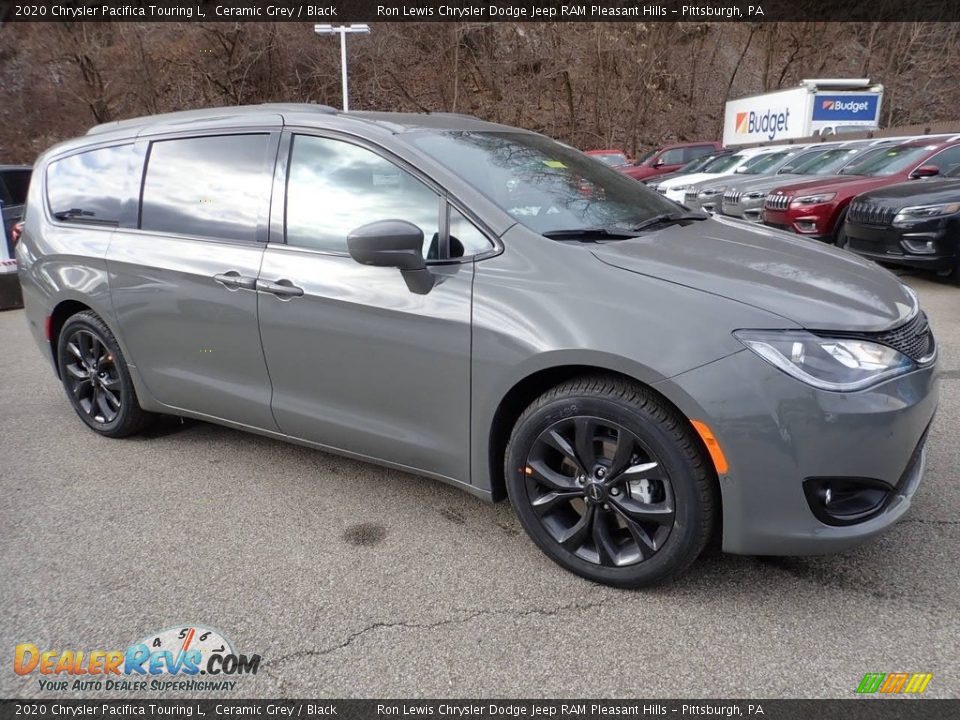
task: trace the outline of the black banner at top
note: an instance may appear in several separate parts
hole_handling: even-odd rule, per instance
[[[78,21],[83,22],[159,22],[167,21],[232,22],[308,22],[333,24],[376,21],[407,22],[716,22],[833,21],[856,22],[960,21],[960,4],[954,0],[752,0],[692,0],[685,2],[674,0],[595,0],[583,2],[550,0],[193,0],[0,0],[0,22]]]

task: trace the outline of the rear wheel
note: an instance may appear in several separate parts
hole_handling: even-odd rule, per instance
[[[526,410],[516,424],[506,452],[505,466],[508,494],[522,526],[542,551],[563,567],[592,581],[622,587],[638,587],[659,583],[685,570],[702,551],[712,532],[716,502],[712,471],[688,422],[651,391],[616,378],[592,377],[569,381],[545,393]]]
[[[99,317],[91,311],[84,311],[69,318],[61,330],[58,340],[58,361],[61,378],[68,398],[80,418],[93,430],[104,436],[118,438],[138,433],[147,426],[153,417],[141,409],[123,356],[115,337]]]

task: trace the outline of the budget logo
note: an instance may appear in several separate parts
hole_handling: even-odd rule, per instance
[[[745,112],[738,112],[736,115],[736,121],[735,126],[737,134],[744,134],[748,132],[748,121],[749,113]]]
[[[895,694],[920,694],[924,692],[932,679],[932,673],[912,673],[900,672],[896,673],[866,673],[854,692],[861,695],[880,694],[890,695]]]
[[[833,110],[835,105],[835,100],[823,100],[821,106],[822,110]]]

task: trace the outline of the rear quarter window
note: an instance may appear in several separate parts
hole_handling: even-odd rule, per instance
[[[82,152],[51,162],[46,169],[46,185],[48,205],[51,213],[57,220],[74,223],[117,225],[121,219],[125,202],[130,199],[132,182],[139,174],[139,165],[133,143]]]

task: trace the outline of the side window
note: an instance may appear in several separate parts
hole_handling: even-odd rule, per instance
[[[684,162],[684,148],[676,148],[674,149],[668,150],[661,154],[659,160],[662,164],[669,165],[680,164]]]
[[[269,134],[261,134],[213,136],[156,141],[150,147],[143,187],[140,227],[144,230],[221,239],[254,242],[258,239],[259,222],[267,211],[272,183],[273,147]]]
[[[484,253],[493,247],[484,234],[469,220],[465,217],[455,208],[450,206],[449,214],[450,258],[468,257]]]
[[[925,165],[932,165],[938,167],[941,175],[946,173],[953,168],[960,164],[960,146],[955,146],[946,149],[939,153],[922,164]]]
[[[700,146],[693,146],[684,149],[684,163],[711,153],[715,150],[713,146],[705,145]]]
[[[131,180],[136,176],[139,165],[133,144],[128,144],[82,152],[50,163],[46,171],[46,184],[48,203],[51,214],[59,220],[77,223],[115,225],[120,221],[124,202],[130,197],[132,186]]]
[[[424,257],[437,260],[439,251],[439,222],[440,204],[438,195],[414,176],[369,149],[340,140],[296,134],[293,139],[288,174],[286,200],[286,241],[289,245],[330,251],[347,252],[346,238],[351,231],[363,225],[380,220],[395,219],[405,220],[419,226],[424,234]]]
[[[26,203],[27,196],[31,175],[31,170],[16,170],[5,173],[3,181],[6,186],[10,196],[10,202],[15,205],[21,205]]]

